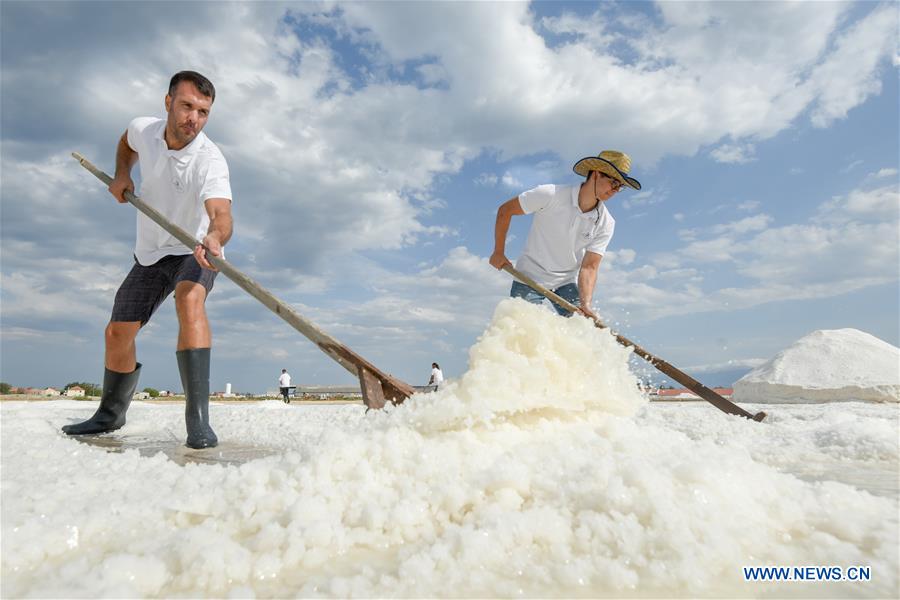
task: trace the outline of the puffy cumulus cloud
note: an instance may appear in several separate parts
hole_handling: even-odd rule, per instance
[[[628,147],[639,162],[651,163],[667,154],[690,154],[727,136],[736,141],[716,154],[726,160],[749,160],[752,146],[738,140],[767,138],[784,129],[808,107],[832,105],[827,64],[838,63],[864,35],[874,36],[856,79],[847,83],[856,88],[847,104],[855,106],[877,90],[866,83],[876,78],[893,34],[883,26],[886,9],[873,10],[833,48],[829,42],[846,17],[849,4],[663,3],[658,4],[658,19],[624,16],[605,9],[588,16],[564,13],[559,17],[538,19],[525,3],[358,3],[340,6],[340,23],[366,33],[366,39],[383,53],[383,60],[395,64],[428,58],[437,61],[447,73],[448,88],[432,98],[449,108],[443,118],[456,124],[449,143],[464,135],[466,143],[497,148],[505,158],[549,150],[566,157],[582,153],[603,138],[609,146]],[[483,23],[491,23],[491,36],[483,35]],[[544,32],[564,40],[548,43]]]
[[[755,161],[755,146],[751,144],[740,144],[736,145],[730,144],[724,144],[710,151],[710,156],[717,162],[729,164],[742,164]]]
[[[616,251],[608,251],[603,258],[606,264],[612,263],[624,265],[629,265],[633,263],[637,255],[636,251],[632,249],[624,248]]]
[[[881,84],[876,68],[886,57],[890,57],[895,49],[898,36],[897,6],[893,2],[879,6],[839,35],[833,51],[826,56],[822,62],[814,67],[811,75],[805,86],[813,89],[815,94],[815,105],[810,119],[816,127],[826,127],[835,120],[845,117],[848,111],[862,103],[869,96],[880,92]]]
[[[709,232],[721,236],[726,236],[730,238],[743,233],[765,229],[773,220],[771,216],[764,214],[759,214],[750,217],[726,223],[717,224],[709,227],[701,228],[682,229],[678,231],[678,235],[683,241],[690,242],[696,241],[702,234]],[[724,239],[725,243],[729,243],[730,239]]]
[[[883,243],[872,244],[872,240],[897,240],[896,223],[861,223],[850,221],[834,227],[823,227],[812,225],[798,225],[782,227],[763,232],[748,242],[748,250],[752,250],[753,260],[744,259],[738,266],[738,271],[758,281],[776,284],[803,286],[813,284],[833,285],[839,290],[842,283],[859,282],[849,286],[854,289],[875,283],[886,283],[897,278],[896,268],[886,268],[887,265],[897,265],[899,261],[897,243]]]
[[[764,214],[759,214],[736,221],[728,223],[715,225],[711,229],[712,233],[717,234],[740,234],[749,232],[758,231],[766,229],[773,220],[771,216]]]
[[[875,219],[894,224],[900,222],[900,192],[896,184],[873,189],[863,190],[859,189],[851,191],[846,197],[836,197],[820,206],[816,220],[827,223],[840,223],[845,221],[849,218],[862,219]]]

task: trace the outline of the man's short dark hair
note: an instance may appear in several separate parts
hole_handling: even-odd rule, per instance
[[[188,81],[194,84],[201,94],[210,98],[212,104],[215,99],[215,89],[212,83],[204,76],[194,71],[180,71],[171,78],[168,93],[169,96],[174,98],[177,87],[183,81]]]

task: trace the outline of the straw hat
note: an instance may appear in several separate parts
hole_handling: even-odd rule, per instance
[[[641,184],[635,179],[627,175],[631,166],[631,160],[629,156],[623,152],[611,150],[604,150],[596,157],[587,157],[580,160],[573,167],[574,172],[582,176],[588,176],[591,171],[598,171],[615,179],[637,190],[641,190]]]

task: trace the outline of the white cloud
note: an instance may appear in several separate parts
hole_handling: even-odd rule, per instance
[[[724,262],[733,260],[735,253],[738,249],[735,245],[734,241],[729,235],[713,239],[694,241],[680,251],[679,254],[693,261],[702,263],[709,262]]]
[[[485,186],[491,187],[496,185],[499,179],[497,175],[489,173],[482,173],[474,180],[476,185]]]
[[[864,161],[858,159],[850,162],[840,169],[840,173],[848,173],[852,171],[858,167],[858,166],[862,165]]]
[[[604,263],[612,263],[624,265],[629,265],[634,263],[637,254],[635,250],[625,248],[615,251],[608,251],[604,256]]]
[[[704,228],[696,228],[681,230],[678,231],[679,238],[685,241],[691,242],[707,232],[717,235],[733,237],[733,236],[753,231],[757,231],[765,229],[772,221],[772,217],[765,214],[759,214],[749,217],[727,223],[719,224]]]
[[[881,61],[890,57],[895,50],[898,33],[896,4],[887,3],[877,7],[838,36],[834,49],[813,71],[808,84],[815,89],[816,101],[810,120],[816,127],[826,127],[835,120],[846,116],[848,111],[862,103],[869,96],[881,92],[881,83],[876,70]]]
[[[710,151],[710,156],[717,162],[729,164],[743,164],[751,162],[755,160],[755,146],[752,144],[724,144]]]
[[[624,210],[630,210],[636,208],[642,208],[662,203],[666,200],[669,194],[668,190],[664,189],[660,190],[656,190],[647,188],[635,193],[630,193],[624,197],[621,203]]]
[[[865,218],[882,221],[886,223],[900,223],[900,192],[895,184],[874,189],[864,190],[859,189],[851,191],[846,197],[836,197],[822,204],[819,209],[816,218],[816,222],[834,223],[842,223],[854,218]]]
[[[766,229],[773,220],[771,216],[764,214],[759,214],[736,221],[728,223],[716,225],[711,228],[711,232],[718,235],[742,234],[747,232],[760,231]]]
[[[558,34],[570,34],[577,35],[579,39],[593,49],[600,51],[608,51],[617,38],[614,32],[617,26],[616,19],[607,13],[601,12],[596,12],[586,17],[567,13],[557,17],[541,19],[541,25],[549,31]]]
[[[501,179],[504,186],[511,189],[522,189],[523,183],[518,179],[510,172],[505,172]]]

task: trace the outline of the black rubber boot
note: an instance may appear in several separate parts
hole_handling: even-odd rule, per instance
[[[62,431],[69,435],[80,435],[102,433],[116,430],[122,427],[126,421],[126,413],[136,389],[142,364],[137,363],[135,370],[129,373],[122,373],[105,369],[104,376],[103,391],[100,402],[100,406],[92,417],[86,421],[75,424],[63,426]]]
[[[187,433],[186,446],[196,449],[215,447],[218,442],[217,437],[209,424],[209,384],[210,362],[210,348],[202,348],[177,351],[176,355],[185,395],[185,418]]]

